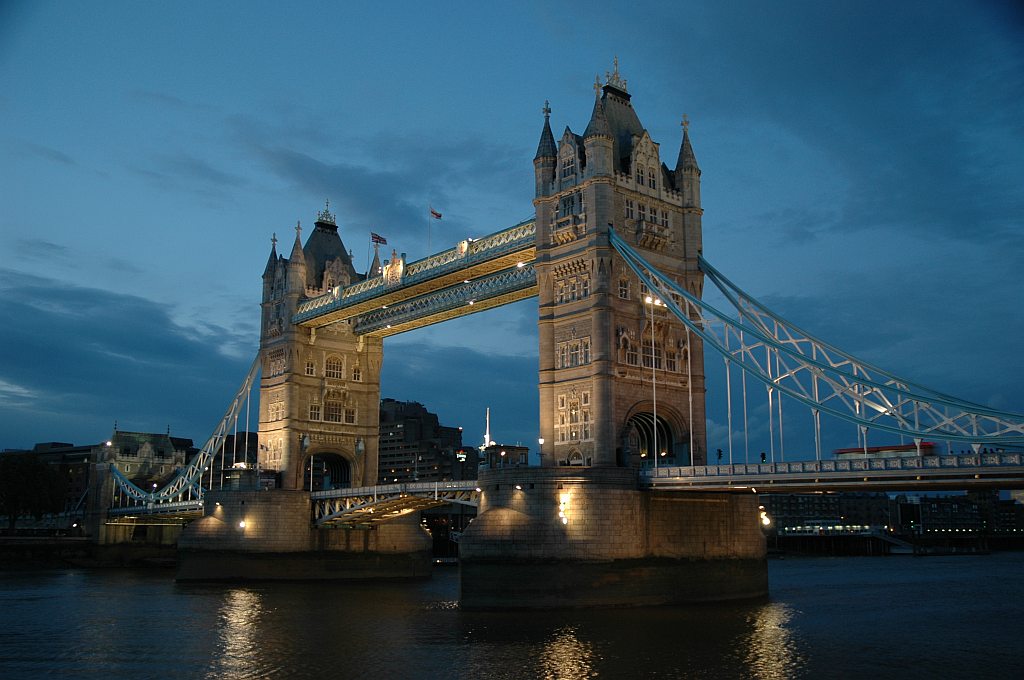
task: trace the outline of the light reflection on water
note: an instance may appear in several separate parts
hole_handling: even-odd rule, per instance
[[[252,666],[253,657],[261,647],[260,620],[263,614],[261,593],[247,589],[230,589],[225,592],[218,616],[219,644],[219,653],[214,660],[215,664],[214,676],[225,674],[239,678],[258,677],[244,671]],[[258,676],[266,676],[273,669],[259,668]]]
[[[555,631],[551,640],[545,643],[541,652],[539,663],[542,672],[540,676],[548,680],[575,680],[593,677],[593,670],[592,661],[594,654],[592,644],[578,640],[575,627],[565,627]]]
[[[781,603],[769,603],[759,608],[751,617],[752,630],[745,642],[747,648],[746,661],[753,677],[766,680],[776,680],[794,677],[802,667],[802,658],[789,623],[793,613],[791,607]]]
[[[769,602],[633,609],[514,612],[461,611],[457,606],[457,571],[441,570],[428,582],[339,584],[266,583],[246,587],[174,584],[169,573],[158,571],[5,573],[0,580],[0,678],[15,680],[53,675],[70,678],[415,678],[498,679],[659,678],[758,679],[838,677],[907,678],[1015,678],[1024,661],[1020,640],[1024,634],[1024,554],[997,554],[992,556],[918,559],[868,558],[790,560],[771,564],[772,598]]]

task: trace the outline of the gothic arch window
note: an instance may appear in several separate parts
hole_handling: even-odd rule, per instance
[[[644,183],[644,167],[638,163],[636,167],[635,178],[636,182],[638,186],[642,187]]]
[[[328,378],[340,379],[344,377],[344,365],[342,359],[339,357],[333,355],[328,357],[325,363],[325,376]]]
[[[648,186],[652,189],[656,189],[657,185],[655,175],[655,170],[653,167],[648,169]]]
[[[358,366],[354,366],[352,370],[352,380],[356,382],[361,382],[362,378],[361,368]]]
[[[634,366],[638,365],[638,353],[635,344],[626,339],[626,345],[625,354],[626,364]]]
[[[564,155],[563,156],[561,164],[561,178],[564,179],[575,174],[576,170],[576,165],[575,150],[570,148],[570,152]]]
[[[312,359],[305,361],[305,374],[308,376],[315,376],[315,363]]]
[[[660,344],[656,342],[652,344],[649,338],[642,343],[643,367],[648,368],[662,369],[662,348]]]
[[[342,401],[342,396],[336,392],[329,392],[324,403],[323,422],[331,422],[338,423],[342,422],[344,411],[344,405]]]
[[[621,278],[618,283],[618,297],[621,299],[627,300],[631,299],[630,288],[630,282],[628,278]]]

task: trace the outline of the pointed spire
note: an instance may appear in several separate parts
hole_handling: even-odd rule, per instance
[[[379,243],[374,242],[374,256],[370,266],[369,270],[366,274],[367,279],[376,277],[382,274],[382,268],[381,261],[379,257]]]
[[[549,120],[551,111],[548,101],[546,99],[543,111],[545,120],[537,152],[534,160],[542,158],[555,158],[557,155],[557,149],[550,126]]]
[[[296,237],[291,254],[289,258],[289,264],[293,265],[301,263],[304,267],[305,263],[305,259],[301,242],[301,222],[297,222],[295,229],[296,233]]]
[[[272,248],[263,276],[265,278],[272,276],[275,269],[278,257],[276,250],[276,244],[277,242],[276,233],[274,233],[271,240],[272,244]]]
[[[688,129],[690,122],[684,113],[681,124],[683,128],[683,136],[676,167],[676,172],[691,170],[700,172],[690,141],[688,134]]]
[[[597,136],[612,137],[611,131],[600,94],[601,90],[599,76],[594,86],[596,95],[595,102],[590,121],[584,133],[584,139]]]

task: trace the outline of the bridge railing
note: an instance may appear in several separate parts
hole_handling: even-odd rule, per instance
[[[1017,452],[909,457],[858,458],[842,460],[826,460],[696,466],[666,466],[641,470],[641,479],[657,479],[687,477],[708,477],[758,475],[782,475],[812,473],[834,473],[894,470],[953,469],[988,467],[1020,466],[1024,460],[1024,454]]]
[[[452,481],[413,482],[393,484],[343,488],[314,492],[310,495],[313,500],[346,497],[375,496],[389,496],[401,494],[414,494],[421,495],[426,493],[450,491],[471,491],[477,488],[477,480],[454,480]]]
[[[428,280],[507,253],[525,249],[535,244],[536,226],[533,217],[512,227],[469,242],[464,249],[455,247],[413,262],[406,265],[400,281],[403,286]],[[337,288],[330,292],[300,303],[292,323],[300,323],[334,310],[342,309],[377,296],[391,288],[385,284],[384,276],[378,276],[341,289]]]

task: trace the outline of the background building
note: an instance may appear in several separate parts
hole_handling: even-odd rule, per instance
[[[386,398],[380,404],[379,472],[378,482],[382,484],[416,481],[441,481],[455,479],[475,479],[477,470],[476,451],[462,446],[462,428],[441,425],[436,415],[417,402],[404,402]]]

